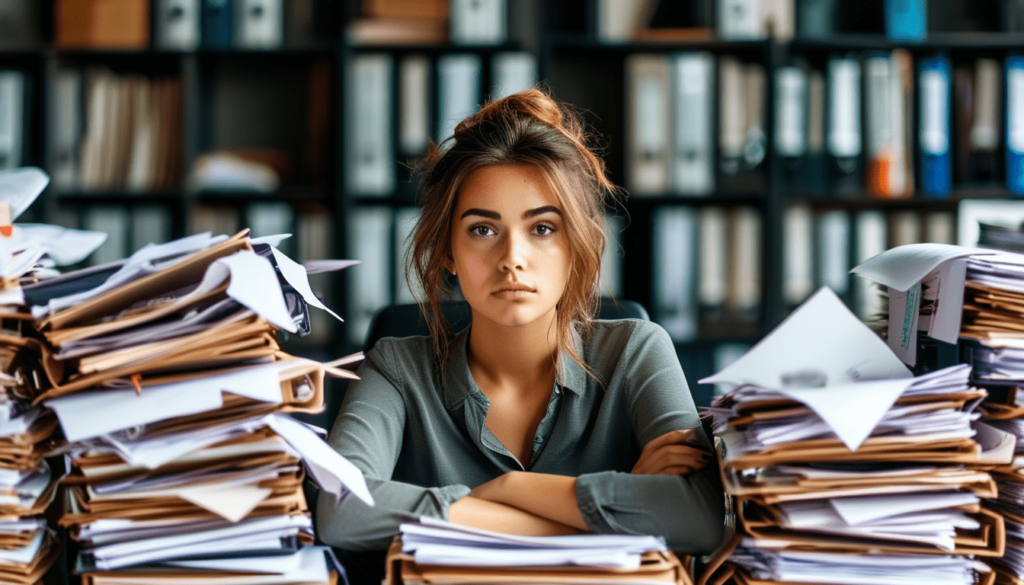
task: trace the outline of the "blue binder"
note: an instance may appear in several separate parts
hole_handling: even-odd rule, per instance
[[[921,160],[921,193],[928,197],[947,197],[951,190],[950,119],[950,92],[951,66],[948,58],[939,56],[922,59],[919,70],[918,86],[919,96],[919,116],[918,125]]]
[[[926,38],[926,0],[885,0],[885,18],[886,34],[891,40],[902,41],[920,41]]]
[[[231,48],[233,37],[233,0],[203,0],[202,15],[202,46],[208,48]]]
[[[1006,59],[1007,117],[1007,183],[1009,190],[1018,195],[1024,196],[1024,56],[1012,56]]]

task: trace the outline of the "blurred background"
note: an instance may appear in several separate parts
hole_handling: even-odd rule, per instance
[[[34,165],[48,170],[53,182],[24,219],[108,232],[110,240],[87,261],[94,265],[125,257],[144,245],[202,231],[230,233],[249,226],[256,236],[292,232],[283,250],[297,259],[356,258],[363,263],[337,276],[315,275],[314,288],[347,320],[344,324],[316,311],[312,336],[288,341],[291,352],[327,359],[361,349],[370,317],[378,307],[416,299],[403,277],[403,244],[417,216],[410,166],[481,104],[538,83],[581,110],[600,141],[611,178],[630,195],[609,210],[603,280],[604,294],[640,302],[671,334],[698,404],[708,404],[714,389],[695,384],[745,351],[820,286],[830,286],[860,317],[870,320],[880,307],[879,294],[847,273],[853,265],[890,247],[919,241],[975,245],[988,234],[1019,231],[1024,212],[1024,114],[1024,0],[0,0],[0,168]]]

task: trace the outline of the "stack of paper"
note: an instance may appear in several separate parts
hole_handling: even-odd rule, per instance
[[[0,583],[36,583],[59,557],[62,549],[59,538],[47,526],[43,516],[48,506],[54,501],[59,477],[44,459],[53,442],[58,423],[53,413],[42,406],[32,404],[31,400],[46,384],[46,377],[41,367],[42,343],[32,321],[22,291],[24,285],[58,275],[55,266],[81,261],[105,240],[105,235],[42,225],[11,224],[29,206],[50,181],[45,173],[35,167],[0,171]]]
[[[232,238],[201,235],[143,249],[116,266],[70,274],[25,289],[45,340],[43,364],[48,385],[33,400],[55,412],[66,441],[50,453],[63,454],[71,469],[65,480],[63,524],[78,543],[77,569],[86,583],[293,583],[328,583],[328,570],[323,552],[301,548],[313,542],[313,529],[302,488],[306,471],[326,490],[340,497],[347,491],[373,505],[361,473],[322,440],[316,431],[286,414],[322,410],[324,376],[355,377],[342,367],[360,355],[325,364],[288,355],[279,349],[275,335],[280,328],[293,333],[308,329],[307,303],[323,307],[310,291],[305,269],[273,248],[274,239],[250,240],[244,231]]]
[[[418,523],[401,524],[401,536],[396,538],[388,554],[386,584],[409,582],[434,583],[512,583],[535,582],[553,583],[690,583],[689,570],[666,546],[661,538],[649,536],[613,535],[579,535],[544,537],[526,537],[470,528],[424,517]]]
[[[987,393],[969,386],[970,367],[956,366],[915,378],[877,335],[860,322],[828,288],[820,290],[747,354],[717,374],[700,382],[725,385],[730,391],[715,400],[709,412],[719,439],[726,492],[735,497],[738,525],[745,539],[729,560],[738,580],[805,581],[820,583],[874,582],[868,577],[901,562],[921,564],[921,571],[900,573],[901,583],[929,583],[929,565],[919,560],[917,555],[936,555],[936,566],[949,554],[948,566],[956,567],[959,582],[972,582],[976,574],[985,571],[966,558],[1002,556],[1006,542],[1002,516],[982,506],[983,499],[995,496],[996,488],[990,474],[966,467],[971,464],[998,465],[1010,462],[1015,445],[1014,436],[979,422],[977,406]]]
[[[989,469],[996,481],[998,495],[990,495],[986,506],[997,511],[1004,518],[1007,542],[1005,556],[989,559],[1001,582],[1024,583],[1024,397],[1018,391],[1024,380],[1024,261],[1024,255],[1002,251],[944,246],[917,245],[897,248],[870,259],[854,271],[888,286],[903,302],[890,306],[889,323],[890,345],[895,322],[905,322],[906,335],[896,349],[912,360],[919,330],[948,343],[960,342],[960,358],[973,364],[972,383],[986,389],[990,396],[981,407],[987,425],[1015,436],[1018,445],[1011,461]],[[922,282],[932,282],[932,310],[916,305],[913,299],[915,291],[922,287]],[[935,332],[936,322],[945,333],[941,338]]]

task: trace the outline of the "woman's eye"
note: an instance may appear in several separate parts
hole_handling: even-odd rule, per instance
[[[553,227],[549,225],[544,224],[540,224],[535,227],[535,231],[536,231],[538,235],[546,236],[551,234],[555,231]]]
[[[470,228],[470,233],[476,236],[484,237],[493,234],[492,230],[488,227],[483,225],[478,225]]]

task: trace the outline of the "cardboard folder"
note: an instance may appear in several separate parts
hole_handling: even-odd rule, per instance
[[[248,230],[244,230],[231,238],[209,248],[195,253],[189,257],[165,269],[109,291],[87,301],[46,317],[39,322],[39,329],[44,332],[56,330],[97,321],[104,317],[117,314],[139,303],[145,303],[151,299],[163,297],[170,291],[178,290],[187,285],[198,283],[202,280],[209,266],[219,259],[244,250],[253,251],[248,236]]]
[[[615,583],[619,584],[638,583],[673,583],[679,585],[693,585],[689,556],[681,560],[670,551],[653,551],[642,554],[640,568],[633,570],[606,569],[579,566],[563,567],[466,567],[417,564],[412,554],[402,552],[401,537],[394,537],[387,554],[384,585],[400,585],[404,583],[457,585],[462,583],[469,584],[533,583],[542,584],[575,583]]]
[[[754,538],[773,540],[787,543],[789,547],[807,550],[818,550],[835,552],[880,550],[895,553],[975,555],[985,557],[998,557],[1004,554],[1006,543],[1005,527],[1002,515],[979,505],[959,508],[967,512],[982,525],[978,530],[957,529],[957,534],[954,538],[955,547],[953,552],[922,544],[902,543],[897,541],[822,534],[788,528],[781,526],[781,517],[769,506],[764,506],[751,499],[739,498],[737,504],[738,513],[746,532]]]
[[[15,585],[33,585],[40,582],[43,576],[47,571],[60,557],[63,548],[58,536],[48,530],[39,550],[31,562],[24,565],[5,563],[0,563],[0,582]]]

